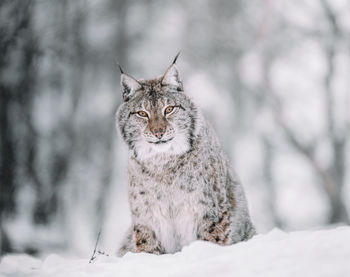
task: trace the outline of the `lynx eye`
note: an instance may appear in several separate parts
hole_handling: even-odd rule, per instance
[[[148,114],[144,111],[138,111],[137,114],[138,115],[141,117],[148,117]]]
[[[168,106],[165,110],[165,115],[169,114],[173,111],[175,107],[173,106]]]

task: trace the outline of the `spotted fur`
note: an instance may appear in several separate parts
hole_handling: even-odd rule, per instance
[[[204,240],[223,245],[228,245],[251,238],[256,232],[250,218],[242,185],[230,169],[214,131],[202,115],[199,109],[184,92],[175,62],[169,67],[164,76],[150,80],[137,80],[123,73],[121,77],[121,85],[124,102],[119,108],[117,114],[117,123],[121,134],[129,149],[128,175],[129,193],[129,202],[132,215],[132,225],[118,253],[123,256],[126,252],[145,252],[157,254],[172,253],[180,250],[184,246],[197,239]],[[168,114],[163,113],[169,105],[175,108]],[[146,112],[147,117],[140,116],[140,111]]]

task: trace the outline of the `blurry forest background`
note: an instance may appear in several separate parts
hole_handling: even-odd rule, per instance
[[[130,222],[125,174],[127,150],[115,129],[114,114],[121,101],[118,71],[115,66],[116,59],[124,70],[137,78],[150,78],[163,74],[178,51],[182,50],[178,63],[186,91],[197,103],[216,129],[223,146],[244,184],[253,220],[261,233],[276,227],[291,230],[323,228],[328,225],[349,224],[350,201],[350,145],[350,0],[249,0],[193,0],[189,1],[83,0],[0,0],[0,221],[0,253],[23,252],[35,254],[66,252],[76,255],[91,255],[98,232],[102,229],[100,248],[112,254]]]

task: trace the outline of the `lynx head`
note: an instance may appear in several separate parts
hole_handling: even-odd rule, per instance
[[[197,117],[198,112],[196,107],[186,95],[183,90],[183,86],[176,65],[177,55],[172,64],[167,70],[163,76],[149,80],[137,80],[121,70],[121,89],[124,102],[119,108],[117,114],[117,121],[122,137],[136,158],[141,159],[146,159],[155,155],[182,154],[188,151],[192,148],[194,138],[198,124]]]

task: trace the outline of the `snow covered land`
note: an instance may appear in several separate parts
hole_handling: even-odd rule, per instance
[[[258,235],[249,241],[226,247],[222,247],[208,242],[198,241],[191,244],[178,253],[159,256],[143,253],[137,254],[129,253],[122,258],[100,255],[93,262],[89,264],[90,257],[82,258],[72,258],[64,257],[53,254],[42,260],[25,255],[9,255],[2,258],[0,265],[0,276],[11,277],[19,276],[23,277],[36,276],[54,277],[63,276],[97,276],[101,277],[108,276],[208,276],[266,276],[270,277],[277,276],[333,276],[350,276],[350,227],[339,227],[334,229],[318,231],[304,231],[285,233],[277,228],[264,235]]]

